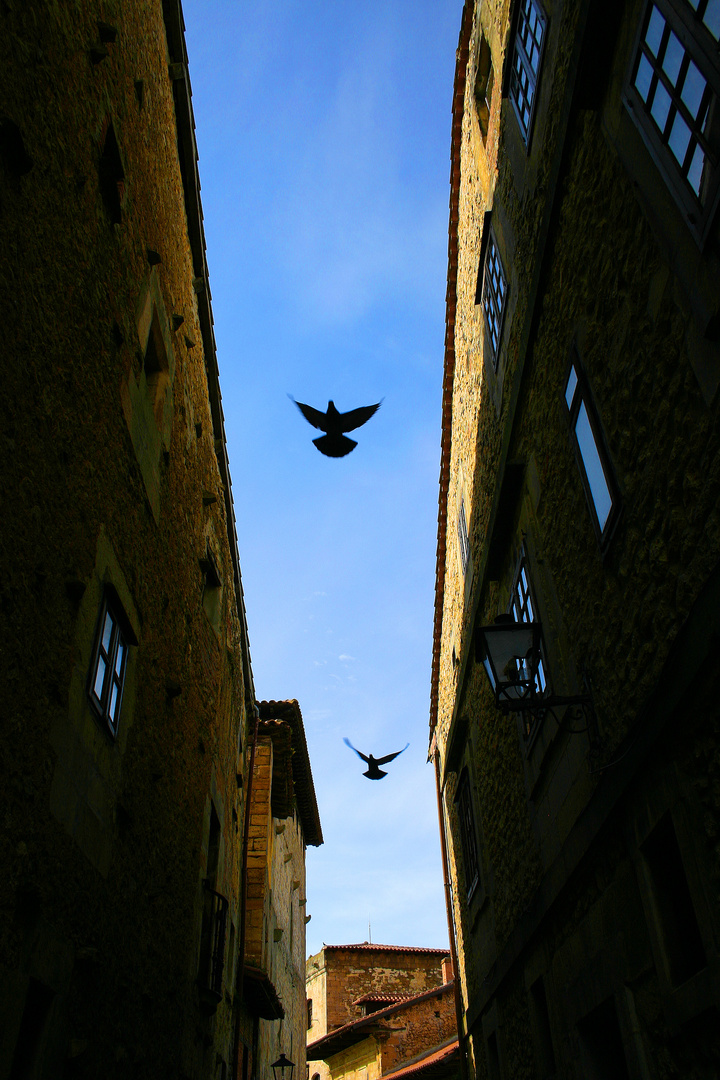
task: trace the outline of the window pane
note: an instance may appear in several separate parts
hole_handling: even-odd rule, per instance
[[[108,714],[110,720],[115,727],[116,725],[116,715],[115,717],[118,699],[118,686],[113,680]]]
[[[99,654],[98,657],[96,676],[94,681],[93,690],[97,698],[102,700],[102,695],[106,669],[106,663],[101,654]]]
[[[659,52],[662,35],[666,25],[665,20],[657,8],[653,7],[647,30],[645,36],[645,40],[650,50],[655,57],[659,56]]]
[[[681,98],[694,118],[699,118],[701,104],[706,85],[706,81],[702,74],[696,66],[691,60],[688,69],[683,85],[681,93]]]
[[[668,40],[662,65],[663,69],[674,86],[677,85],[680,68],[685,52],[680,42],[674,33],[671,30]]]
[[[690,140],[691,132],[689,128],[678,112],[674,120],[669,139],[669,146],[677,161],[682,166],[684,162]]]
[[[570,372],[565,392],[565,398],[568,408],[571,409],[578,380],[577,374],[574,366],[572,366]]]
[[[102,639],[102,647],[105,654],[109,654],[112,634],[114,623],[111,613],[107,610],[105,617]]]
[[[545,675],[543,662],[541,656],[538,660],[535,683],[535,688],[538,693],[544,694],[546,689],[547,683]]]
[[[705,191],[701,193],[703,186],[703,178],[705,170],[705,155],[700,145],[697,144],[688,173],[688,180],[695,194],[704,202]]]
[[[720,0],[708,0],[707,7],[703,19],[704,24],[716,41],[720,40]]]
[[[635,86],[643,101],[647,102],[653,75],[653,68],[646,56],[643,54],[640,60],[635,80]]]
[[[117,652],[114,669],[117,676],[120,676],[122,669],[122,664],[125,651],[125,646],[121,637],[118,642]]]
[[[662,84],[658,82],[655,93],[651,109],[651,114],[660,131],[663,132],[667,121],[671,103],[670,95]]]
[[[605,528],[612,505],[612,500],[602,465],[601,459],[590,423],[584,402],[581,402],[575,427],[575,431],[596,513],[601,531]]]

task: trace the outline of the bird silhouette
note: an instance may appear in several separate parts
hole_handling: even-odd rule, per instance
[[[339,413],[332,400],[329,401],[327,411],[323,413],[313,407],[296,401],[291,395],[287,395],[297,406],[308,423],[326,433],[312,441],[320,452],[329,457],[343,457],[352,451],[357,444],[355,440],[347,438],[344,433],[355,429],[366,423],[378,409],[381,403],[357,408],[344,413]]]
[[[346,737],[343,740],[347,746],[351,748],[358,756],[368,764],[369,768],[362,774],[372,780],[378,780],[388,774],[384,771],[379,767],[391,761],[408,748],[409,743],[400,751],[385,756],[377,759],[371,754],[366,755],[357,750]]]

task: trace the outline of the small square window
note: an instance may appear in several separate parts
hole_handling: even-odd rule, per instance
[[[521,0],[511,66],[509,94],[519,123],[524,142],[529,144],[537,97],[539,78],[546,33],[547,20],[539,4],[534,0]]]
[[[482,304],[495,368],[497,369],[501,337],[507,297],[507,283],[494,234],[490,231],[485,254],[482,293]]]
[[[595,531],[602,546],[607,542],[619,508],[619,495],[597,417],[576,357],[572,361],[565,385],[564,398],[569,415],[578,462]]]
[[[717,103],[720,92],[720,62],[718,58],[718,39],[720,35],[720,4],[715,0],[649,0],[644,11],[627,81],[625,102],[650,152],[697,238],[702,241],[708,229],[720,188],[720,126]]]
[[[88,683],[88,694],[95,713],[108,729],[114,739],[117,734],[127,662],[128,640],[121,627],[121,619],[117,606],[106,593],[101,608],[97,633]]]

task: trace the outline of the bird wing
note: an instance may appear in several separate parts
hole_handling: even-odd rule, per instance
[[[327,415],[308,405],[297,401],[288,393],[288,397],[294,402],[305,418],[311,425],[323,431],[327,432]]]
[[[354,747],[346,737],[344,737],[343,740],[347,746],[354,750],[357,755],[367,763],[369,764],[369,758]]]
[[[409,741],[404,748],[400,751],[390,754],[376,760],[376,764],[379,766],[387,763],[391,761],[409,747]]]
[[[344,413],[339,414],[339,421],[338,430],[344,433],[355,429],[361,426],[371,418],[379,408],[382,402],[376,404],[357,408]]]

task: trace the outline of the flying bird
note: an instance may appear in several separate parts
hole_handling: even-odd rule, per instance
[[[332,400],[329,401],[327,411],[323,413],[313,407],[296,401],[292,395],[288,395],[311,425],[326,433],[312,441],[320,452],[329,457],[343,457],[352,451],[357,444],[355,440],[347,438],[344,433],[355,429],[366,423],[378,409],[381,403],[357,408],[344,413],[339,413]]]
[[[372,780],[378,780],[388,774],[380,768],[381,765],[386,764],[398,756],[408,748],[409,741],[402,750],[377,759],[371,754],[367,756],[356,749],[346,737],[343,740],[347,746],[351,748],[358,756],[368,764],[369,768],[363,775]]]

